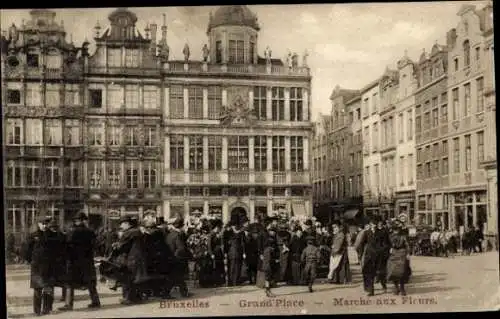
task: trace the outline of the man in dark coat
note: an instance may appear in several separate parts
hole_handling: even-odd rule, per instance
[[[178,217],[169,224],[169,229],[166,240],[169,251],[169,254],[173,256],[172,268],[170,274],[170,279],[171,287],[167,290],[170,291],[173,286],[179,287],[181,295],[186,298],[189,294],[185,279],[188,272],[188,267],[189,253],[186,244],[186,237],[182,230],[185,221],[180,217]]]
[[[374,296],[374,282],[376,277],[378,278],[385,293],[387,291],[386,282],[387,261],[389,256],[389,251],[391,247],[389,235],[382,222],[376,215],[370,222],[370,229],[366,231],[364,238],[360,245],[365,248],[362,265],[362,270],[364,281],[364,287],[368,294],[368,296]]]
[[[55,272],[56,276],[55,280],[55,287],[62,287],[62,296],[61,301],[65,301],[66,297],[66,283],[65,285],[67,268],[66,270],[67,257],[66,236],[62,231],[60,231],[56,220],[52,219],[48,225],[49,231],[52,231],[54,235],[54,239],[53,244],[55,249],[56,249],[61,253],[56,257],[55,264],[56,269]]]
[[[306,246],[306,241],[304,240],[302,230],[300,226],[296,226],[293,231],[294,233],[291,239],[290,248],[291,272],[291,285],[300,285],[302,282],[301,277],[302,279],[302,263],[301,259],[302,253]]]
[[[263,252],[262,259],[259,266],[259,272],[262,272],[264,275],[264,285],[266,296],[271,297],[275,296],[271,291],[271,286],[272,288],[275,279],[275,275],[279,268],[279,251],[277,245],[275,236],[268,236],[265,247]]]
[[[52,245],[57,242],[57,238],[55,234],[48,230],[48,225],[51,221],[51,217],[42,217],[38,222],[38,227],[36,231],[31,233],[24,249],[24,257],[27,262],[31,264],[31,273],[30,288],[34,289],[33,308],[36,315],[48,314],[52,309],[54,298],[54,287],[56,280],[56,273],[57,269],[56,264],[59,253],[57,245]]]
[[[249,280],[252,285],[256,283],[257,270],[258,266],[259,256],[259,235],[260,235],[259,231],[256,227],[252,227],[249,231],[249,235],[245,239],[245,248],[244,248],[246,256],[246,261],[248,269],[248,274]]]
[[[119,239],[119,241],[113,244],[113,251],[111,255],[111,259],[119,268],[121,274],[122,292],[122,299],[119,303],[126,305],[130,305],[139,302],[140,300],[139,288],[135,281],[137,274],[141,272],[140,267],[143,257],[139,247],[142,235],[140,230],[136,226],[135,222],[128,216],[123,216],[120,220],[120,227],[122,234]]]
[[[65,306],[58,309],[63,310],[72,310],[74,301],[74,289],[84,287],[88,289],[91,302],[88,306],[90,308],[100,308],[100,301],[96,286],[96,271],[94,263],[94,252],[96,245],[96,234],[84,224],[88,220],[85,213],[81,212],[75,217],[73,229],[67,235],[67,276],[66,289],[67,289]]]
[[[236,286],[240,284],[241,274],[241,270],[245,254],[244,250],[245,246],[245,235],[243,230],[241,226],[240,219],[238,218],[239,214],[233,214],[232,219],[230,222],[231,229],[225,233],[225,239],[224,252],[227,257],[228,265],[228,280],[230,286]]]

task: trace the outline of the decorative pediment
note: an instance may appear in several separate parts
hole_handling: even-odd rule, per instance
[[[249,108],[249,104],[248,99],[244,99],[238,94],[229,106],[223,108],[221,114],[220,120],[222,125],[241,126],[252,126],[256,118],[253,110]]]

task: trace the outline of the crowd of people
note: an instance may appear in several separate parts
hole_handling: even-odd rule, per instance
[[[120,218],[118,231],[101,231],[96,233],[88,227],[87,217],[83,212],[76,216],[71,227],[62,232],[54,220],[47,217],[39,220],[37,230],[31,234],[23,249],[23,256],[31,265],[31,286],[34,290],[33,311],[39,315],[49,313],[53,309],[55,287],[62,287],[64,304],[59,310],[68,311],[73,309],[74,289],[87,289],[91,298],[90,308],[101,307],[97,287],[96,255],[104,256],[98,264],[100,279],[110,282],[109,289],[122,289],[122,305],[136,304],[149,297],[171,299],[175,287],[184,298],[191,294],[186,283],[189,274],[198,287],[236,286],[250,284],[264,289],[266,296],[273,297],[272,289],[280,283],[305,286],[311,293],[316,278],[326,276],[327,282],[334,284],[346,284],[352,281],[351,268],[348,255],[348,246],[354,243],[361,265],[365,290],[369,296],[374,296],[374,282],[380,282],[385,293],[388,281],[395,284],[395,293],[406,294],[405,285],[410,276],[408,235],[403,224],[397,220],[384,221],[375,216],[358,232],[349,232],[343,223],[336,222],[329,226],[323,226],[312,219],[300,220],[296,218],[284,220],[274,216],[257,216],[255,222],[250,223],[244,210],[234,209],[226,226],[220,219],[201,218],[197,224],[186,223],[181,216],[166,221],[148,214],[140,221],[129,216]]]

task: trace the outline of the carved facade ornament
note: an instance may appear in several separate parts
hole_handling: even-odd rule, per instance
[[[243,99],[241,96],[237,96],[229,107],[223,107],[223,110],[220,119],[222,125],[252,125],[255,119],[253,110],[249,108],[248,101]]]
[[[476,114],[477,121],[481,123],[482,121],[483,123],[484,117],[484,113],[480,113]]]

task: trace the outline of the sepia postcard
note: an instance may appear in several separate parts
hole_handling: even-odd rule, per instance
[[[1,9],[1,73],[3,144],[6,302],[8,318],[98,318],[401,313],[491,311],[500,309],[496,110],[493,14],[493,1],[426,2],[106,8]]]

